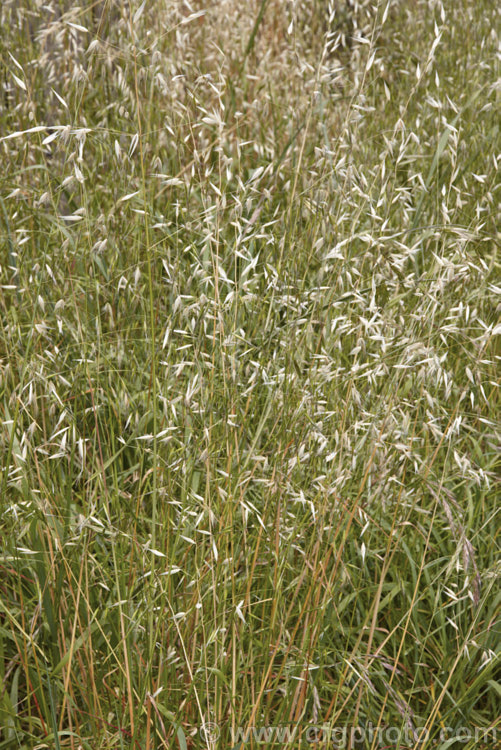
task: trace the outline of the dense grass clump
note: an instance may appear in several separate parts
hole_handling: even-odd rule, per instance
[[[171,2],[3,0],[0,7],[0,157],[0,499],[0,748],[145,748],[331,747],[494,748],[497,742],[500,684],[499,510],[500,210],[501,12],[491,0],[340,0]]]

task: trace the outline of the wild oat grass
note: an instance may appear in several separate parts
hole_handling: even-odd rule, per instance
[[[1,6],[0,375],[1,516],[0,596],[0,748],[142,748],[333,747],[329,733],[349,728],[392,730],[392,747],[495,748],[499,709],[499,358],[501,93],[500,10],[491,0],[271,1],[156,2],[3,0]],[[350,746],[382,748],[377,733]]]

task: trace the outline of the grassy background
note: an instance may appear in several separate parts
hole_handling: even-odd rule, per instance
[[[397,728],[404,737],[392,747],[493,748],[501,688],[499,604],[499,309],[500,11],[492,1],[286,2],[282,0],[142,3],[6,0],[1,4],[0,197],[0,499],[0,748],[238,748],[238,728],[284,726],[298,732],[291,741],[250,737],[246,747],[329,747],[306,733],[311,726]],[[459,728],[490,730],[484,741],[453,739]],[[376,738],[357,746],[381,748]]]

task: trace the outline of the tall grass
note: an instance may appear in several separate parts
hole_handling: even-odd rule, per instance
[[[495,747],[499,710],[499,334],[500,11],[491,0],[356,2],[270,0],[136,3],[108,0],[77,5],[61,0],[6,0],[1,4],[0,199],[0,418],[1,492],[0,611],[0,748],[144,748],[331,747],[343,728],[366,730],[365,740],[347,739],[343,746],[379,748],[383,729],[395,748]]]

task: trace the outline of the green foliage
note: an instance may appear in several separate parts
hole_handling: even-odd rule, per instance
[[[402,732],[400,748],[494,747],[499,710],[498,395],[499,335],[499,11],[493,2],[302,2],[124,3],[115,0],[84,4],[6,0],[1,4],[0,195],[0,540],[0,748],[183,748],[313,746],[308,730],[364,727]],[[293,739],[267,733],[242,739],[250,727],[294,730]]]

